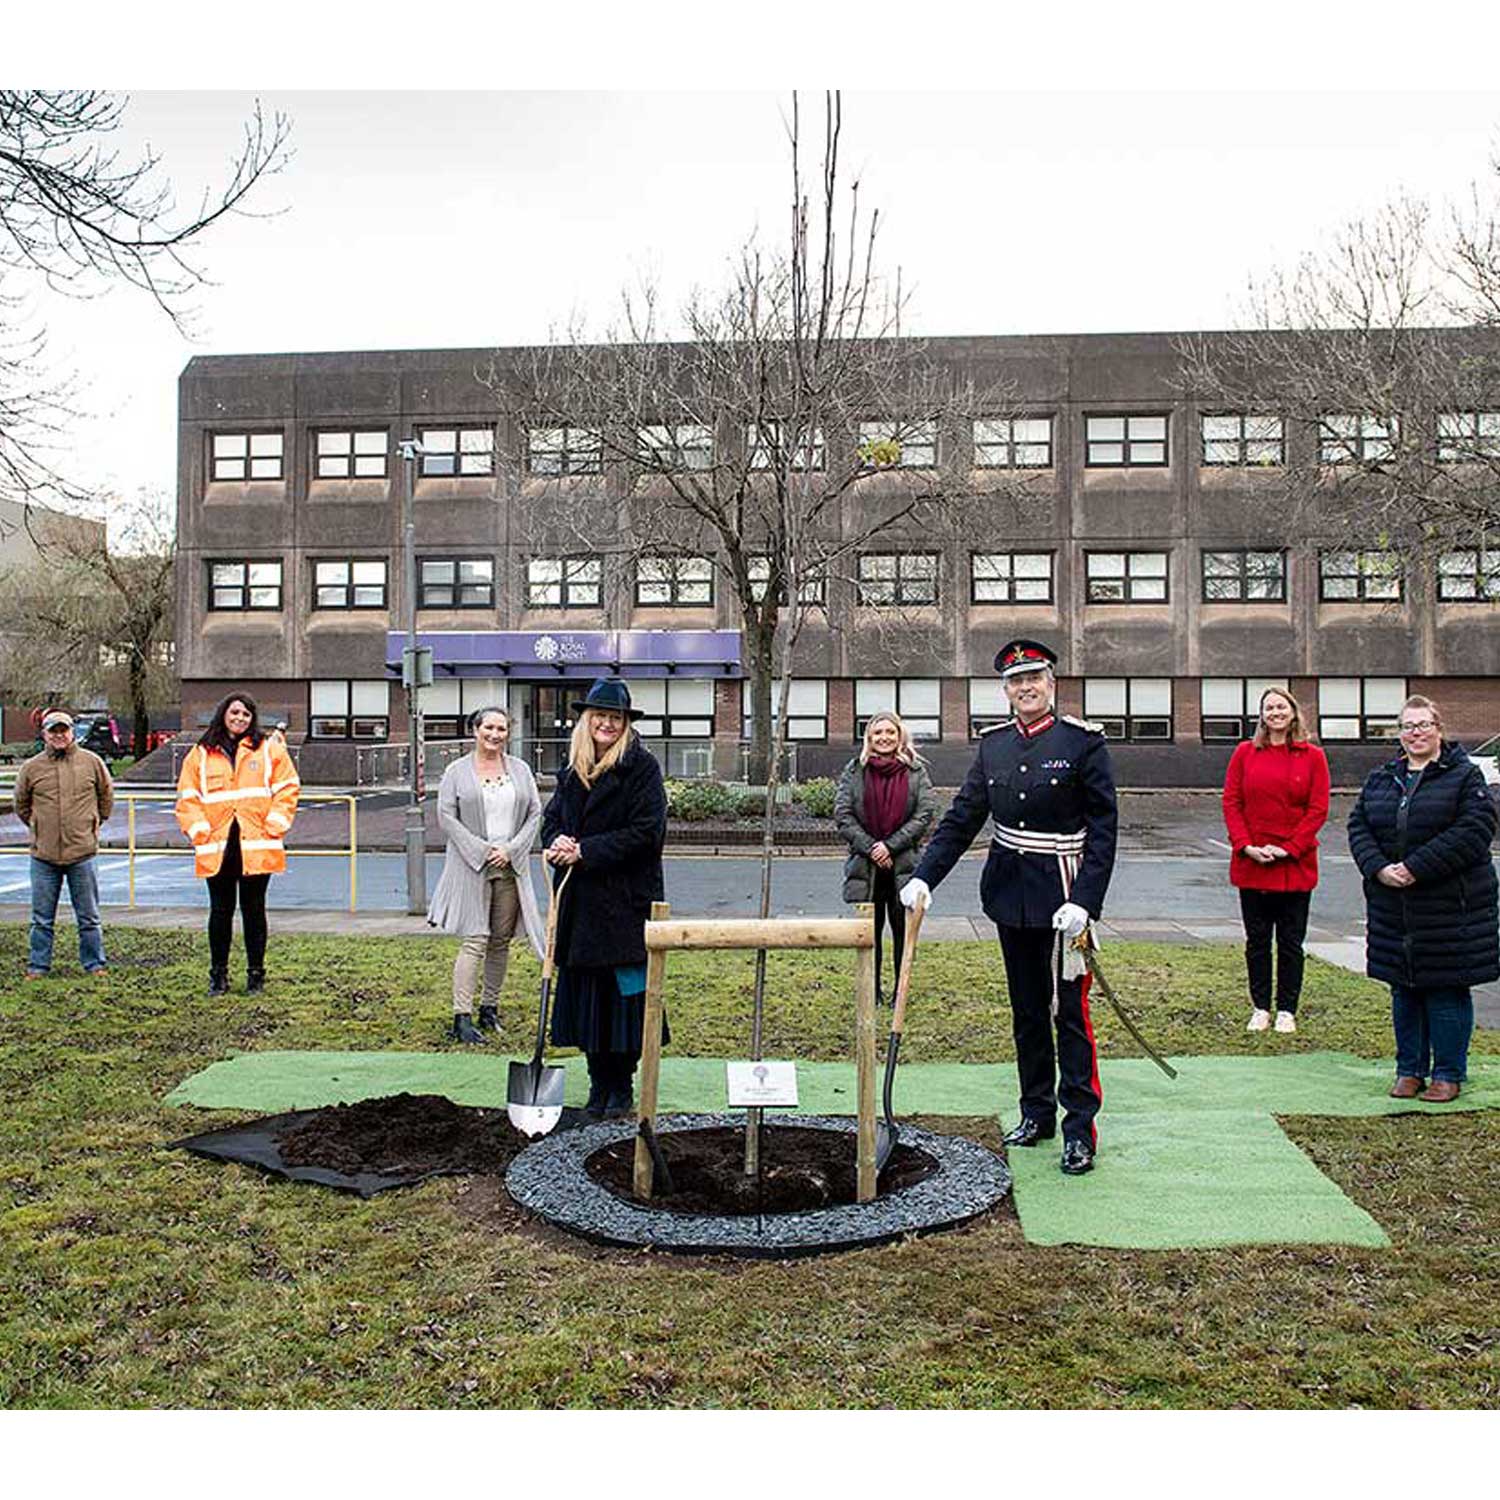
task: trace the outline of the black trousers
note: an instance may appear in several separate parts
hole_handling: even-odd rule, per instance
[[[1271,948],[1274,934],[1276,944],[1275,1007],[1294,1014],[1299,1000],[1305,964],[1303,945],[1308,923],[1311,891],[1268,891],[1240,888],[1239,894],[1246,939],[1246,961],[1250,994],[1254,1008],[1270,1010],[1273,1003]]]
[[[901,904],[894,871],[872,866],[874,877],[872,889],[875,930],[875,972],[877,999],[887,992],[894,999],[896,980],[899,975],[904,949],[905,908]],[[888,918],[891,927],[893,964],[892,983],[889,992],[882,991],[881,980],[883,930]]]
[[[1064,1111],[1062,1131],[1065,1140],[1080,1140],[1094,1149],[1098,1143],[1094,1122],[1102,1101],[1094,1039],[1088,1009],[1089,978],[1059,981],[1056,1023],[1051,1015],[1052,977],[1056,934],[1049,928],[997,926],[1010,995],[1021,1095],[1021,1114],[1047,1128],[1054,1127],[1059,1103]]]
[[[268,928],[265,907],[270,874],[245,875],[243,869],[238,821],[231,821],[228,840],[219,871],[207,879],[210,904],[208,930],[212,969],[227,970],[233,930],[233,921],[237,898],[240,909],[248,969],[264,969]]]

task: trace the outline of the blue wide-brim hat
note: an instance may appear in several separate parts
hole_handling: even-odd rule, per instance
[[[644,717],[644,711],[632,709],[629,689],[623,680],[611,679],[596,679],[591,685],[584,700],[574,700],[571,706],[578,713],[591,708],[625,713],[631,721]]]

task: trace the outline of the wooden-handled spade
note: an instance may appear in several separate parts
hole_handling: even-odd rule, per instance
[[[573,871],[569,866],[554,885],[548,871],[549,901],[546,923],[537,1037],[534,1054],[529,1063],[513,1061],[508,1065],[507,1116],[515,1128],[531,1138],[548,1134],[558,1123],[562,1115],[566,1073],[564,1067],[543,1065],[550,997],[555,964],[556,930],[561,895]]]
[[[893,1085],[903,1029],[910,977],[916,944],[925,913],[925,905],[919,904],[907,909],[904,950],[898,976],[891,1030],[887,1051],[883,1095],[884,1119],[877,1123],[876,1152],[876,1171],[883,1170],[899,1142],[899,1131],[893,1115],[892,1100]]]

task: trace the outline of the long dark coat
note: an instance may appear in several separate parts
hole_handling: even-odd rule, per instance
[[[1370,977],[1413,988],[1466,987],[1500,978],[1500,921],[1497,917],[1497,880],[1490,852],[1498,818],[1481,773],[1460,746],[1445,742],[1438,760],[1428,765],[1408,798],[1405,792],[1406,761],[1399,755],[1370,774],[1349,817],[1349,849],[1363,877],[1367,908],[1367,971]],[[1388,887],[1376,879],[1378,870],[1391,863],[1404,863],[1416,881],[1406,888]]]
[[[848,762],[839,777],[834,812],[835,827],[851,851],[844,862],[843,900],[852,903],[873,901],[875,864],[868,854],[876,842],[867,831],[865,819],[865,768],[856,757]],[[892,857],[892,868],[898,890],[910,880],[917,864],[919,847],[936,818],[937,801],[929,773],[920,761],[909,769],[906,806],[900,827],[884,841]]]
[[[614,768],[587,789],[569,767],[563,770],[542,817],[541,844],[545,850],[560,832],[579,840],[582,853],[562,898],[558,918],[556,957],[558,965],[600,967],[630,966],[645,962],[644,929],[652,902],[664,899],[663,849],[666,831],[667,803],[660,766],[637,739]],[[548,867],[550,878],[557,879],[565,867]]]

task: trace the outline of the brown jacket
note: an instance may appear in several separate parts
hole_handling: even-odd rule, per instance
[[[31,849],[37,857],[58,865],[70,865],[97,855],[99,827],[110,816],[114,801],[114,784],[102,759],[73,743],[60,758],[45,750],[22,765],[13,795],[16,814],[31,830]]]

